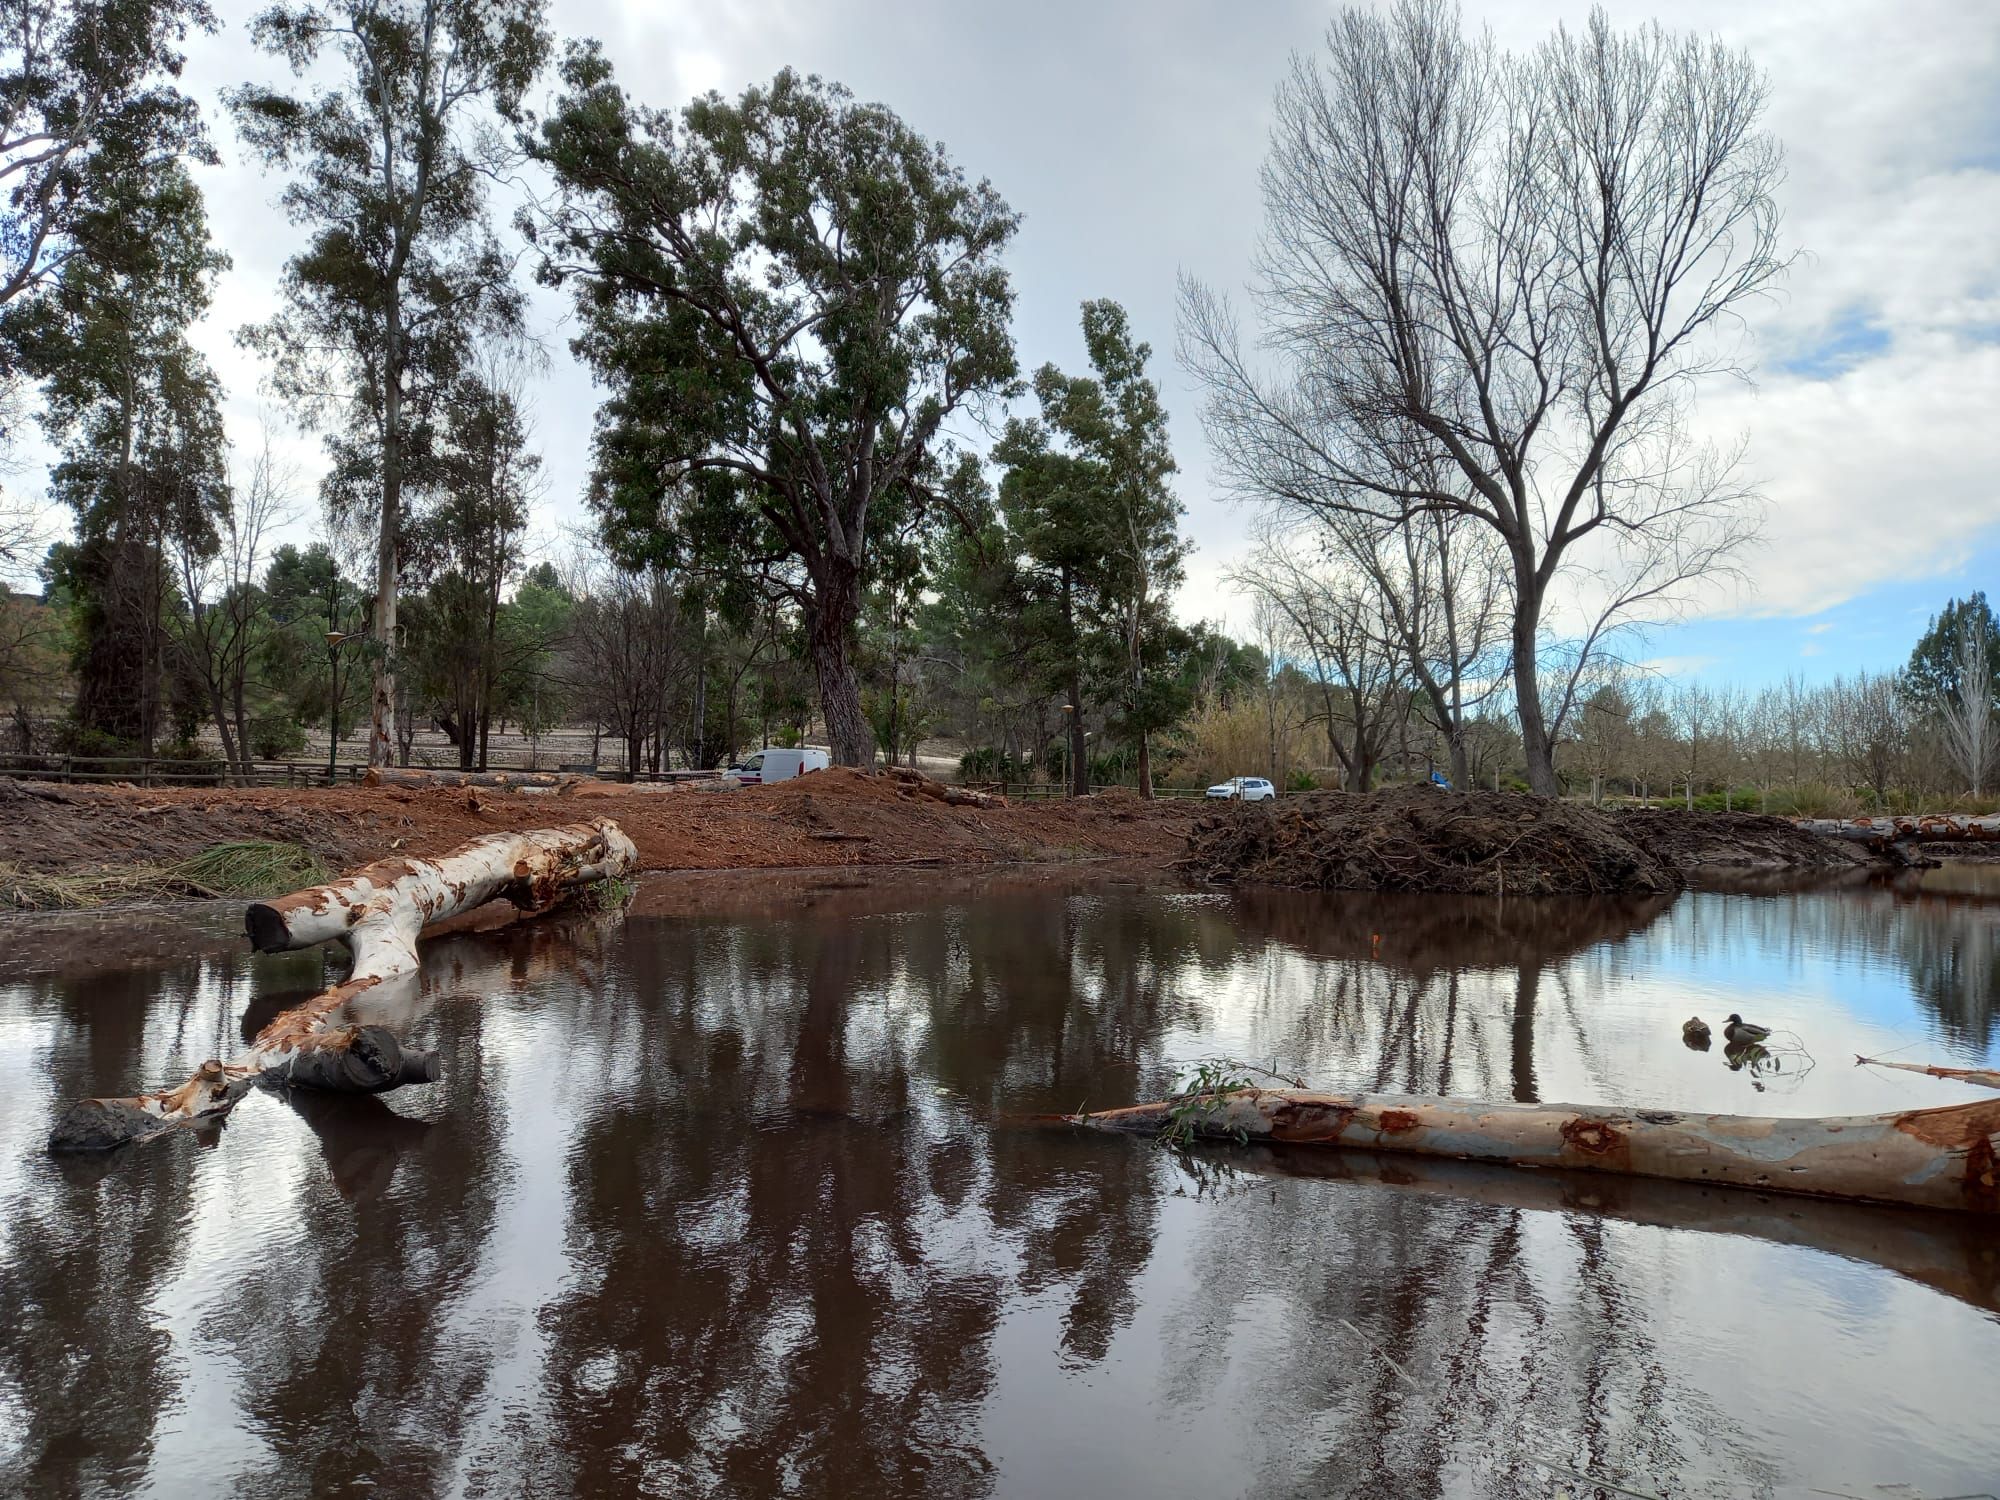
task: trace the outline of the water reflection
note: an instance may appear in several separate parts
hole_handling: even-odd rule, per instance
[[[260,1493],[886,1495],[1229,1493],[1548,1495],[1567,1469],[1696,1494],[1785,1494],[1800,1476],[1969,1489],[2000,1460],[1973,1373],[2000,1359],[1996,1250],[1963,1223],[1695,1190],[1344,1155],[1171,1154],[1029,1123],[1034,1115],[1152,1095],[1200,1055],[1274,1059],[1325,1086],[1807,1112],[1971,1097],[1954,1086],[1820,1066],[1801,1095],[1775,1102],[1679,1038],[1691,1007],[1738,1009],[1807,1032],[1824,1061],[1904,1033],[1973,1062],[1984,1043],[1926,989],[1917,952],[1952,946],[1986,907],[1906,889],[1596,904],[1192,893],[1049,871],[1025,877],[651,882],[630,915],[441,942],[393,1023],[445,1057],[443,1084],[370,1100],[253,1095],[211,1140],[179,1136],[92,1166],[56,1164],[35,1150],[55,1102],[173,1077],[319,982],[317,955],[251,961],[228,953],[0,982],[0,1117],[0,1491],[175,1494],[237,1482]]]

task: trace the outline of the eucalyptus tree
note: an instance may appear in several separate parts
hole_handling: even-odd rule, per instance
[[[1224,302],[1193,283],[1184,288],[1183,351],[1208,390],[1208,427],[1226,477],[1239,492],[1328,515],[1399,523],[1426,514],[1489,529],[1501,547],[1512,604],[1509,651],[1530,786],[1554,795],[1553,745],[1616,625],[1665,607],[1723,565],[1754,528],[1754,500],[1733,459],[1689,435],[1696,386],[1735,367],[1723,335],[1785,275],[1774,192],[1782,174],[1780,147],[1761,126],[1767,86],[1745,54],[1655,25],[1620,34],[1595,10],[1581,34],[1562,29],[1529,56],[1500,55],[1488,37],[1467,38],[1447,0],[1402,0],[1384,12],[1344,9],[1330,25],[1321,58],[1297,57],[1280,91],[1264,183],[1268,229],[1256,295],[1278,378],[1252,367]],[[1556,684],[1543,683],[1543,655],[1557,626],[1570,644]]]
[[[216,21],[206,0],[0,0],[0,307],[48,283],[87,243],[87,227],[102,206],[97,190],[129,173],[144,174],[179,157],[216,160],[195,103],[175,86],[183,65],[182,44],[190,32],[213,32]]]
[[[1110,677],[1111,725],[1136,745],[1139,794],[1152,796],[1151,735],[1175,723],[1188,706],[1188,692],[1170,657],[1185,640],[1171,616],[1171,597],[1182,579],[1188,545],[1178,529],[1183,509],[1170,483],[1176,469],[1157,385],[1147,373],[1151,347],[1132,338],[1127,313],[1117,302],[1100,299],[1082,304],[1082,328],[1092,374],[1066,378],[1052,365],[1038,372],[1034,386],[1047,424],[1099,476],[1090,531],[1099,548],[1097,602],[1103,625],[1117,642]]]
[[[75,542],[54,554],[55,581],[74,601],[77,742],[91,750],[151,749],[161,724],[161,690],[167,655],[162,612],[169,595],[166,548],[206,557],[217,544],[216,524],[230,509],[226,446],[215,374],[187,339],[188,328],[204,313],[227,258],[211,247],[203,199],[180,157],[167,155],[136,169],[129,158],[92,157],[67,233],[82,251],[67,258],[41,292],[8,308],[5,321],[21,368],[42,385],[42,426],[63,455],[50,474],[49,494],[75,513]]]
[[[373,514],[376,540],[370,762],[386,764],[394,754],[399,569],[406,540],[405,487],[422,475],[438,404],[463,366],[478,334],[513,327],[521,314],[510,261],[491,232],[484,172],[499,144],[494,117],[510,114],[548,56],[544,0],[295,0],[264,9],[252,27],[257,43],[286,62],[304,87],[297,94],[250,84],[227,94],[241,136],[266,166],[292,174],[280,200],[290,219],[310,231],[307,245],[285,266],[283,312],[244,333],[248,343],[272,361],[275,389],[326,432],[334,462],[327,499]]]
[[[533,506],[546,488],[523,401],[525,371],[518,357],[502,347],[482,349],[441,399],[435,452],[424,476],[424,503],[409,540],[413,569],[427,581],[431,637],[418,645],[419,666],[444,711],[437,717],[458,749],[461,769],[485,768],[503,672],[501,632],[502,594],[524,564],[522,542]]]
[[[1110,723],[1135,746],[1141,795],[1151,796],[1151,736],[1184,713],[1190,694],[1170,658],[1182,637],[1171,617],[1170,599],[1182,576],[1187,544],[1178,531],[1182,507],[1169,483],[1175,471],[1159,390],[1146,371],[1150,348],[1133,340],[1125,309],[1108,299],[1083,303],[1082,326],[1092,374],[1072,377],[1048,363],[1032,381],[1041,416],[1011,423],[994,453],[1007,470],[1001,486],[1002,507],[1024,586],[1025,616],[1070,707],[1071,762],[1079,791],[1087,790],[1088,768],[1082,745],[1082,687],[1087,674],[1112,712]]]
[[[873,566],[878,512],[892,495],[917,506],[940,502],[935,449],[955,413],[1014,388],[1016,365],[1008,326],[1013,294],[999,258],[1018,220],[987,182],[970,182],[946,154],[881,105],[858,103],[844,87],[787,71],[731,102],[711,93],[674,114],[631,101],[595,44],[575,44],[563,62],[564,92],[531,145],[560,188],[537,227],[548,282],[573,286],[583,331],[574,346],[611,391],[599,415],[591,498],[611,549],[629,563],[670,563],[781,591],[801,613],[835,762],[859,766],[873,754],[854,661],[856,625]]]

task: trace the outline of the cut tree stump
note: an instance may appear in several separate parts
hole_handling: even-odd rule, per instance
[[[474,839],[435,859],[395,858],[378,861],[343,879],[247,908],[245,927],[255,952],[287,951],[341,938],[354,956],[348,978],[270,1021],[257,1035],[249,1050],[227,1063],[211,1058],[184,1085],[137,1097],[88,1099],[73,1103],[57,1118],[47,1144],[52,1152],[107,1150],[194,1122],[224,1116],[251,1086],[264,1079],[296,1086],[373,1093],[440,1077],[434,1055],[404,1046],[386,1027],[335,1024],[343,1008],[356,997],[384,986],[414,983],[419,965],[417,943],[424,929],[502,899],[529,915],[544,912],[586,885],[633,874],[639,866],[635,846],[613,821],[600,819],[550,830],[495,834]]]
[[[1497,1103],[1422,1096],[1343,1095],[1248,1088],[1066,1117],[1073,1123],[1101,1130],[1156,1133],[1177,1122],[1197,1136],[1305,1146],[1338,1146],[1533,1167],[1550,1166],[1831,1198],[2000,1214],[2000,1099],[1888,1115],[1789,1119],[1582,1106]]]

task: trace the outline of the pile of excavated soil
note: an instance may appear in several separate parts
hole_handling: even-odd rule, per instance
[[[432,855],[482,833],[562,824],[599,816],[615,819],[636,844],[645,870],[861,865],[946,865],[1113,857],[1164,864],[1179,854],[1197,810],[1190,804],[1117,795],[989,808],[949,806],[892,777],[835,769],[767,787],[729,789],[701,786],[642,788],[590,782],[568,794],[534,794],[483,788],[146,789],[120,785],[72,786],[0,780],[0,864],[56,875],[126,864],[166,864],[225,841],[254,838],[298,843],[342,870],[394,853]]]
[[[1857,842],[1829,837],[1801,828],[1784,818],[1745,812],[1689,812],[1660,808],[1632,809],[1612,814],[1620,830],[1634,842],[1685,873],[1700,869],[1769,870],[1814,870],[1851,868],[1892,862]]]
[[[1522,794],[1486,792],[1446,793],[1430,787],[1409,787],[1368,794],[1314,793],[1228,810],[1202,819],[1193,830],[1182,869],[1203,880],[1328,889],[1519,895],[1667,893],[1685,885],[1680,870],[1633,842],[1600,810]]]
[[[1319,792],[1254,806],[1232,806],[1197,823],[1180,868],[1197,878],[1217,882],[1323,889],[1520,895],[1659,894],[1680,890],[1693,871],[1709,869],[1776,871],[1850,868],[1883,860],[1862,846],[1809,832],[1779,818],[1747,813],[1687,813],[1669,810],[1608,811],[1521,794],[1468,791],[1452,793],[1414,786],[1364,795]]]

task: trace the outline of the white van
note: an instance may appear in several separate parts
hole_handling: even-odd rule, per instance
[[[823,750],[766,747],[725,770],[722,774],[725,781],[737,785],[750,785],[783,781],[814,771],[826,769],[829,764],[828,753]]]

